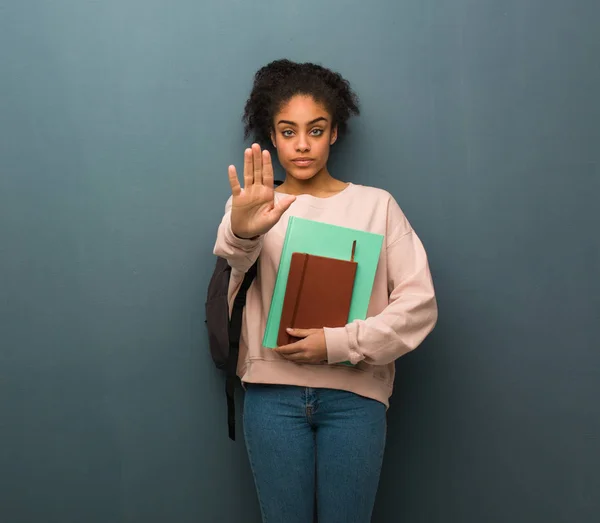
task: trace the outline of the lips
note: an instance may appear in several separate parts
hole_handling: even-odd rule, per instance
[[[306,167],[311,165],[314,161],[313,159],[309,158],[296,158],[291,161],[297,166],[300,167]]]

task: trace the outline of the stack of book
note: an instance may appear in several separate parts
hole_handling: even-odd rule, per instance
[[[365,320],[384,236],[368,232],[295,217],[290,217],[263,341],[264,347],[273,348],[297,341],[287,333],[286,328],[309,329],[342,327],[356,319]]]

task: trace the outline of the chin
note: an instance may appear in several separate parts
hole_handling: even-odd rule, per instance
[[[285,168],[287,174],[291,175],[294,179],[303,181],[307,181],[315,177],[319,173],[321,169],[305,169],[299,168],[292,164],[286,170]]]

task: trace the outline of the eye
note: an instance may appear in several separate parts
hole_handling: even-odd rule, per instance
[[[293,131],[288,129],[283,131],[282,130],[282,135],[287,138],[287,137],[291,137],[293,135]]]
[[[322,129],[316,128],[312,130],[311,133],[314,136],[321,136],[324,132],[324,130]]]

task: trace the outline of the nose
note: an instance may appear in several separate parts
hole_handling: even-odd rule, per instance
[[[305,133],[299,133],[298,136],[298,140],[296,146],[297,151],[300,152],[306,152],[310,151],[310,144]]]

